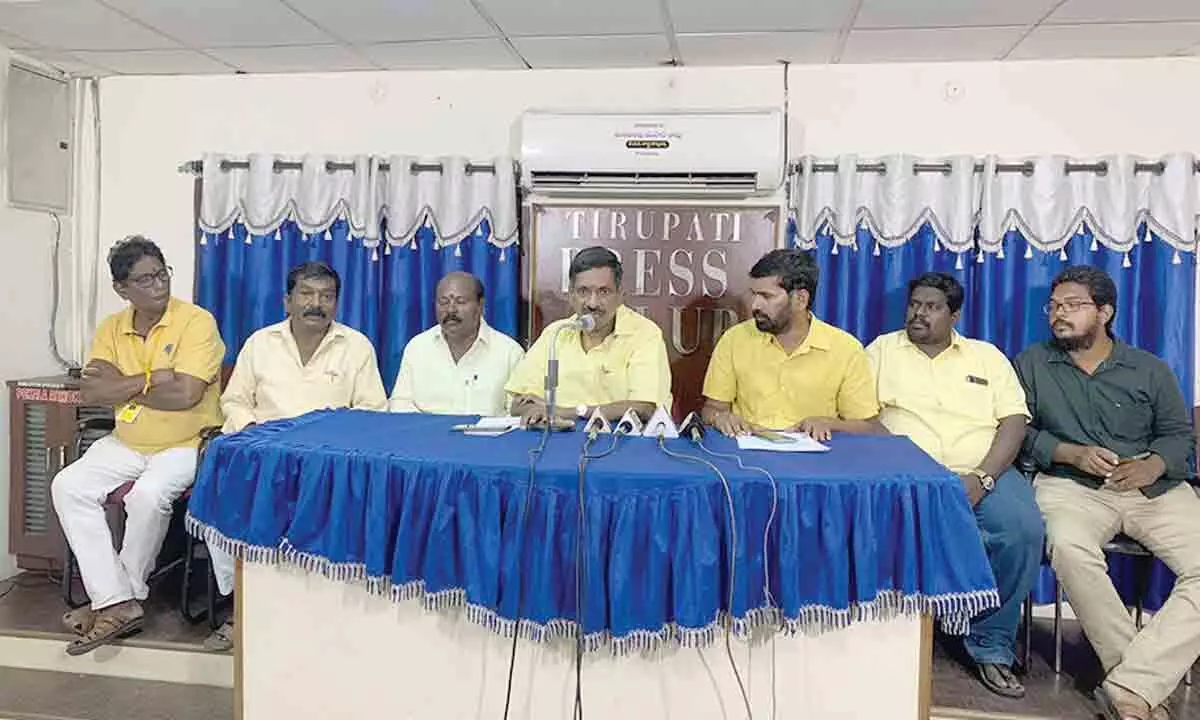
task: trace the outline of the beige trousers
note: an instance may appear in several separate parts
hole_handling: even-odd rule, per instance
[[[1047,524],[1047,544],[1053,568],[1066,592],[1074,612],[1112,682],[1137,693],[1153,707],[1165,700],[1200,654],[1200,499],[1193,488],[1184,483],[1151,500],[1138,491],[1120,493],[1104,489],[1094,490],[1068,479],[1039,473],[1035,483],[1036,498]],[[1167,602],[1139,632],[1107,574],[1107,563],[1100,547],[1121,532],[1141,543],[1178,576]]]

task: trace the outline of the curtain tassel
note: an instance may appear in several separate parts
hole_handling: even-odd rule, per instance
[[[499,255],[499,263],[506,263],[506,254],[507,248],[505,247],[501,247]],[[1176,256],[1178,259],[1178,254]]]
[[[207,244],[207,233],[202,233],[199,240],[199,245],[204,246],[208,245]]]
[[[461,242],[455,245],[454,256],[460,258],[462,257]]]
[[[1123,257],[1122,268],[1128,268],[1132,267],[1131,261],[1128,252],[1126,252]]]
[[[384,252],[384,256],[390,256],[391,252],[391,244],[385,241],[383,242]]]
[[[1066,262],[1069,258],[1064,247],[1064,248],[1060,249],[1059,257],[1060,261]]]
[[[985,260],[985,256],[984,252],[981,248],[977,253],[976,258],[976,264],[983,264]]]
[[[960,271],[964,269],[964,265],[962,257],[962,253],[956,253],[955,269]]]
[[[418,250],[418,246],[415,234],[414,235],[409,246],[409,249],[414,252]]]
[[[1173,255],[1172,262],[1173,265],[1181,265],[1182,261],[1181,256],[1178,250],[1176,250]]]
[[[1097,239],[1093,236],[1092,240],[1090,244],[1090,252],[1097,252],[1099,248],[1098,247]]]
[[[245,237],[245,244],[248,245],[253,245],[253,242],[252,235],[248,230]]]
[[[941,244],[936,234],[933,239],[933,251],[936,253],[941,252],[942,248]]]
[[[330,231],[328,228],[324,230],[323,235],[325,241],[330,241],[332,240],[332,236]]]
[[[834,238],[830,255],[838,255],[839,253],[838,241]]]
[[[371,260],[373,262],[379,262],[379,254],[378,247],[374,247],[372,251]]]
[[[881,255],[880,245],[877,241],[874,245],[873,253],[872,254],[877,257]]]
[[[1024,259],[1029,260],[1033,258],[1032,246],[1027,245],[1024,254]]]
[[[1004,260],[1006,256],[1005,255],[1003,244],[998,247],[996,254],[997,259]]]

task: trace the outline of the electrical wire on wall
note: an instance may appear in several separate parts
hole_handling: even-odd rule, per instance
[[[54,224],[54,237],[52,245],[51,272],[51,309],[49,331],[49,342],[51,353],[55,361],[65,369],[71,369],[74,365],[63,357],[58,346],[57,333],[57,324],[60,305],[60,291],[61,287],[60,270],[60,262],[62,223],[57,213],[53,212],[47,212]]]

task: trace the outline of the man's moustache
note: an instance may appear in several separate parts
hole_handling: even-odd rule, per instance
[[[307,317],[326,318],[326,313],[319,309],[312,309],[304,311],[303,316]]]

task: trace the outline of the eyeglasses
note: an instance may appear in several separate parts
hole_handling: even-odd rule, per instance
[[[170,266],[166,266],[157,272],[131,276],[127,280],[127,284],[131,284],[143,289],[149,289],[157,283],[167,284],[173,276],[173,270]]]
[[[1074,299],[1069,299],[1062,302],[1051,301],[1043,307],[1043,312],[1048,316],[1052,316],[1056,314],[1059,309],[1065,310],[1067,313],[1072,314],[1077,312],[1082,308],[1086,306],[1091,306],[1095,307],[1096,303],[1089,301]]]

